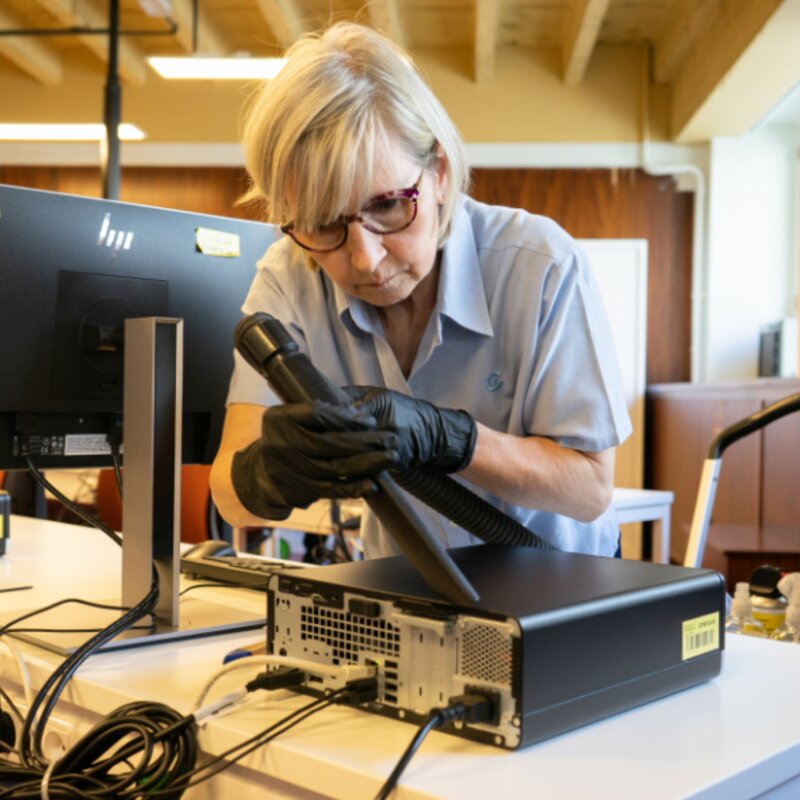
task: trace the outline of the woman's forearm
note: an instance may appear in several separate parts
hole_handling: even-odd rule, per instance
[[[500,433],[478,423],[478,436],[473,457],[468,468],[460,473],[464,478],[503,499],[522,506],[565,515],[583,522],[589,522],[597,518],[609,505],[613,489],[614,449],[595,452],[585,452],[563,447],[552,441],[541,437],[521,437]]]

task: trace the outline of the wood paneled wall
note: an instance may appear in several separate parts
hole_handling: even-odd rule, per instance
[[[246,189],[246,177],[243,169],[229,168],[152,168],[123,168],[120,183],[120,200],[129,202],[201,213],[256,219],[256,209],[236,206],[236,200]],[[98,197],[102,196],[102,182],[97,168],[60,167],[0,167],[0,183]]]
[[[647,375],[648,384],[690,380],[690,321],[692,209],[693,194],[677,192],[670,177],[652,177],[637,169],[475,169],[471,194],[483,201],[522,208],[551,217],[577,238],[643,238],[649,241]],[[257,210],[234,205],[246,184],[244,171],[236,168],[130,168],[122,169],[120,200],[210,214],[254,218]],[[101,180],[97,168],[53,167],[0,167],[0,183],[95,196],[101,195]]]
[[[764,563],[776,564],[787,570],[800,570],[800,495],[797,477],[797,454],[800,450],[800,414],[791,414],[742,439],[723,454],[703,564],[726,574],[729,587],[739,580],[749,580],[753,568]],[[672,514],[671,556],[679,563],[683,561],[700,483],[701,472],[712,438],[725,428],[779,400],[800,392],[800,380],[771,378],[725,384],[672,384],[650,386],[647,397],[647,441],[650,449],[648,487],[675,492]]]
[[[553,218],[575,238],[640,238],[648,240],[647,384],[690,380],[691,310],[691,254],[693,195],[677,191],[672,178],[650,176],[637,169],[614,170],[604,169],[475,169],[471,195],[482,201],[523,208]]]

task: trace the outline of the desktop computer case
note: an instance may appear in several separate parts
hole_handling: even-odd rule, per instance
[[[432,708],[446,705],[451,698],[471,691],[486,694],[494,700],[495,716],[490,722],[447,727],[447,732],[510,749],[523,747],[708,680],[719,673],[724,642],[724,581],[713,571],[519,547],[483,545],[449,551],[481,597],[473,607],[457,607],[432,592],[403,556],[276,574],[269,578],[267,651],[331,666],[370,662],[378,665],[379,699],[366,707],[372,712],[420,723]],[[334,686],[327,677],[312,677],[303,690],[318,695]]]

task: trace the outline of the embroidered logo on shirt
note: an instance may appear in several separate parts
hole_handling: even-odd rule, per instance
[[[499,372],[492,372],[487,378],[485,382],[485,388],[490,392],[496,392],[503,386],[503,378]]]

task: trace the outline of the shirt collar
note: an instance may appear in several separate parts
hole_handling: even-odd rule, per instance
[[[459,201],[454,213],[451,233],[443,248],[440,272],[439,298],[437,302],[439,312],[466,329],[488,336],[493,335],[493,328],[489,312],[473,229],[462,197]]]

